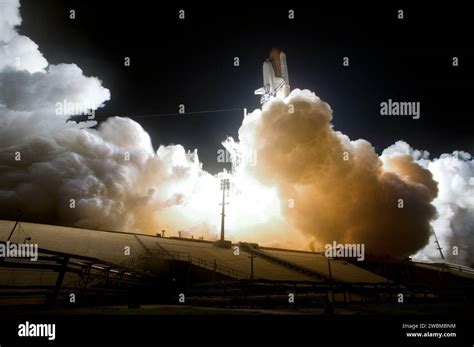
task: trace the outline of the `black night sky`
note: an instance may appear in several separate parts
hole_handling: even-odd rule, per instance
[[[226,4],[215,8],[191,8],[183,5],[172,8],[153,6],[151,1],[21,1],[22,26],[19,31],[37,43],[50,64],[76,63],[87,76],[98,76],[111,92],[111,100],[97,113],[98,117],[173,113],[184,103],[187,112],[246,107],[250,111],[259,107],[259,97],[252,94],[262,85],[262,64],[272,47],[279,47],[287,53],[291,88],[310,89],[331,105],[334,112],[334,126],[352,139],[363,138],[370,141],[378,152],[401,138],[415,148],[428,150],[434,156],[458,149],[474,152],[471,105],[473,90],[472,22],[469,11],[459,8],[427,7],[420,8],[406,5],[381,7],[381,5],[367,7],[338,6],[307,9],[289,7],[280,9],[241,9]],[[187,149],[197,149],[206,170],[215,173],[222,168],[216,161],[220,143],[228,135],[236,137],[243,115],[241,111],[136,119],[151,135],[155,149],[159,144],[182,144]],[[390,98],[398,101],[421,101],[421,118],[380,116],[380,103]],[[184,8],[186,12],[186,20],[178,20],[178,10]],[[404,9],[404,20],[397,20],[397,8]],[[295,20],[288,20],[288,9],[295,9]],[[344,67],[341,60],[346,56],[350,58],[350,67]],[[452,56],[459,57],[459,67],[452,67]],[[69,9],[76,10],[76,20],[69,19]],[[131,67],[124,67],[124,57],[131,57]],[[240,57],[240,67],[233,66],[234,57]]]

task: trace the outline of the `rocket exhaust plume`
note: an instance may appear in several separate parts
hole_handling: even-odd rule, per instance
[[[438,182],[439,192],[433,203],[437,210],[438,217],[432,222],[433,229],[443,250],[444,256],[448,262],[467,265],[473,267],[474,261],[474,160],[470,154],[462,151],[455,151],[450,154],[445,153],[438,158],[430,160],[428,152],[415,150],[403,141],[399,141],[384,150],[381,157],[384,161],[386,157],[403,156],[411,156],[421,165],[432,172],[434,179]],[[429,244],[415,255],[415,259],[423,261],[440,261],[440,256],[435,245],[435,236],[431,234]]]
[[[227,175],[231,182],[230,208],[226,214],[227,234],[234,239],[290,248],[317,249],[333,243],[364,243],[367,253],[403,257],[415,254],[420,259],[438,260],[435,247],[430,240],[432,226],[444,248],[459,247],[459,257],[446,255],[447,260],[469,264],[473,262],[474,234],[474,163],[469,153],[459,152],[430,160],[427,153],[414,150],[401,141],[390,147],[379,157],[370,143],[365,140],[352,141],[345,135],[332,129],[330,107],[309,90],[297,90],[279,95],[276,82],[289,87],[288,77],[274,69],[274,60],[265,64],[269,70],[263,92],[275,97],[244,118],[237,142],[230,138],[223,143],[235,161],[235,172]],[[103,106],[111,95],[98,78],[85,76],[76,64],[49,65],[34,42],[16,31],[16,26],[21,24],[18,0],[1,3],[3,15],[0,19],[0,82],[5,92],[0,94],[0,218],[16,219],[16,208],[23,208],[26,220],[91,228],[153,233],[166,229],[169,236],[179,232],[216,239],[219,228],[219,178],[203,170],[196,151],[188,152],[180,145],[152,147],[150,137],[138,123],[128,118],[112,117],[98,125],[93,119],[79,124],[68,119],[80,109],[89,112]]]
[[[418,164],[408,155],[389,158],[385,167],[370,143],[364,140],[351,141],[348,137],[332,129],[332,113],[330,107],[309,91],[296,89],[285,99],[275,99],[265,104],[262,111],[258,110],[246,117],[239,133],[241,152],[256,151],[257,165],[244,168],[248,175],[257,177],[262,184],[277,187],[283,213],[297,230],[301,231],[319,247],[334,241],[341,243],[364,243],[367,253],[397,256],[409,256],[427,244],[430,234],[430,221],[437,213],[431,201],[437,196],[437,185],[429,171]]]

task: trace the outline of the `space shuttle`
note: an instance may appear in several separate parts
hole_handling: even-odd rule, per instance
[[[260,102],[263,104],[276,97],[285,97],[289,95],[290,89],[286,57],[285,53],[276,48],[272,48],[269,58],[263,63],[263,82],[264,86],[255,91],[255,95],[262,95]]]

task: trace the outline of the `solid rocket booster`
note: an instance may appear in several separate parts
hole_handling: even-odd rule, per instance
[[[276,97],[280,97],[283,98],[289,95],[290,89],[286,57],[285,53],[276,48],[272,48],[269,58],[263,63],[263,82],[264,86],[255,91],[255,95],[262,95],[260,102],[262,105],[268,101]]]

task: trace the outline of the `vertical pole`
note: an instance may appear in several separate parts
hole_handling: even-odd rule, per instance
[[[224,236],[224,231],[225,225],[224,227],[225,213],[225,180],[223,180],[221,184],[222,192],[222,202],[221,221],[221,241],[224,241],[225,237]]]
[[[46,304],[51,306],[56,304],[56,301],[60,291],[66,271],[67,271],[67,267],[69,260],[69,256],[65,256],[62,260],[62,261],[58,274],[55,286],[53,291],[47,299],[47,300]]]
[[[251,253],[251,257],[250,255],[251,261],[251,280],[255,279],[254,278],[254,254],[252,249]]]
[[[435,243],[437,244],[437,248],[443,261],[445,260],[442,250],[435,232],[433,231],[435,230],[432,231],[435,238]]]
[[[332,284],[332,272],[331,267],[330,260],[329,258],[327,259],[328,263],[329,275],[330,281]]]
[[[432,232],[435,238],[435,243],[437,244],[437,248],[439,252],[441,257],[446,271],[442,271],[438,272],[442,283],[445,284],[445,280],[446,274],[449,270],[448,266],[445,261],[444,254],[443,256],[442,248],[439,243],[437,236],[433,229],[432,228]]]
[[[225,228],[225,221],[224,223],[225,217],[225,194],[227,189],[228,191],[229,187],[229,179],[222,179],[221,182],[222,198],[222,202],[221,221],[221,236],[220,240],[223,241],[225,240],[225,236],[224,232]]]
[[[334,304],[334,292],[333,285],[332,272],[331,267],[330,260],[329,258],[327,259],[328,261],[329,277],[330,281],[330,285],[332,296],[332,301]]]

